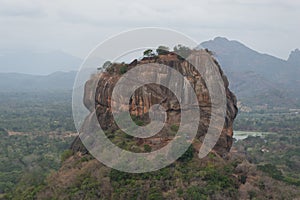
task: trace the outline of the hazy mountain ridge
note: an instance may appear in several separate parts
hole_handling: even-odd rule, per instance
[[[289,61],[287,62],[293,65],[299,65],[300,61],[300,51],[299,49],[295,49],[295,50],[291,52],[287,61]]]
[[[300,65],[300,51],[298,50],[292,51],[288,60],[284,60],[267,54],[260,53],[249,48],[240,42],[221,37],[214,38],[215,39],[201,43],[198,47],[206,48],[213,52],[213,53],[223,68],[231,83],[230,87],[237,95],[238,99],[250,104],[270,104],[274,106],[279,106],[287,102],[289,107],[296,106],[299,99],[300,91],[299,87]]]
[[[52,73],[56,71],[69,71],[76,70],[80,65],[82,61],[80,58],[70,55],[62,51],[57,50],[55,51],[39,51],[28,49],[20,49],[6,50],[0,49],[0,72],[16,72],[30,74],[42,74],[44,75]]]
[[[55,72],[51,74],[47,75],[35,75],[16,73],[0,73],[0,92],[29,92],[36,91],[59,90],[72,90],[73,85],[77,71],[71,71],[69,72]]]
[[[230,82],[230,87],[236,94],[238,99],[248,105],[263,105],[267,104],[273,106],[284,106],[292,108],[299,106],[300,87],[298,87],[300,83],[299,79],[300,75],[300,49],[293,50],[288,59],[284,60],[267,54],[260,53],[246,46],[240,42],[220,37],[216,38],[202,43],[198,47],[206,48],[212,51],[214,55],[222,67]],[[59,72],[48,75],[33,75],[14,73],[0,73],[0,91],[18,91],[55,90],[71,90],[76,76],[76,71],[70,72]],[[73,60],[72,69],[77,70],[81,60],[79,59],[70,59],[70,55],[58,52],[53,54],[49,58],[56,60],[49,63],[43,68],[48,69],[50,65],[53,65],[52,71],[58,68],[55,66],[67,66],[68,61]],[[23,60],[27,54],[34,55],[30,52],[24,55],[12,62],[21,63],[21,61],[35,60],[46,61],[45,56],[41,58],[35,58],[31,56]],[[36,65],[27,68],[25,64],[20,72],[35,73],[38,71],[31,71]],[[5,71],[3,67],[3,54],[0,58],[1,71]],[[31,61],[27,63],[28,66],[33,63]],[[14,53],[10,55],[19,55]]]

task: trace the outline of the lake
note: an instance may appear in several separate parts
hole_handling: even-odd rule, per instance
[[[249,136],[250,136],[257,137],[255,136],[263,137],[268,134],[276,134],[273,132],[263,132],[247,131],[234,131],[233,138],[235,138],[237,140],[241,140],[245,139]]]

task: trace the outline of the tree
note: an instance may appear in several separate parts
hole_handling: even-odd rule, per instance
[[[169,53],[169,48],[165,46],[159,46],[156,50],[157,54],[160,55],[165,55]]]
[[[107,69],[112,63],[110,62],[112,61],[108,61],[104,62],[105,63],[101,66],[103,67],[98,67],[97,70]]]
[[[191,54],[191,50],[190,48],[179,44],[180,45],[175,46],[173,49],[176,54],[180,57],[185,59],[186,58]]]
[[[145,57],[151,57],[155,56],[155,54],[152,49],[148,49],[144,51],[143,54]]]

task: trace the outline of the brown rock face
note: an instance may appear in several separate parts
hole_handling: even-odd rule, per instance
[[[190,63],[178,58],[177,55],[171,53],[166,55],[161,55],[151,58],[145,58],[140,61],[135,60],[130,64],[114,64],[107,69],[106,72],[100,73],[94,76],[86,83],[85,88],[84,105],[91,111],[96,108],[96,113],[100,124],[103,129],[117,134],[119,129],[114,120],[111,110],[111,99],[112,93],[116,84],[122,75],[121,68],[128,70],[142,64],[160,63],[175,69],[188,79],[196,94],[198,100],[200,113],[200,118],[196,140],[199,140],[198,146],[202,143],[208,128],[210,122],[211,116],[212,105],[208,88],[203,78]],[[178,100],[171,90],[163,86],[155,84],[148,84],[137,89],[132,96],[128,105],[120,105],[124,110],[128,108],[132,118],[137,119],[145,123],[149,123],[149,110],[152,105],[157,104],[161,105],[166,110],[167,116],[166,122],[164,128],[153,137],[144,139],[133,138],[138,144],[143,146],[147,144],[151,146],[153,150],[160,148],[169,142],[174,136],[175,129],[179,126],[181,114],[181,108]],[[226,77],[216,61],[212,57],[208,52],[202,50],[194,52],[203,55],[199,65],[204,67],[208,61],[218,65],[218,72],[222,78],[225,89],[227,103],[227,107],[224,126],[214,127],[216,129],[222,130],[221,136],[214,148],[215,152],[222,156],[228,152],[232,145],[233,137],[233,122],[237,114],[236,97],[228,88],[228,81]],[[71,148],[75,151],[87,152],[78,138],[73,143]],[[157,75],[157,79],[167,78],[167,72]],[[91,87],[98,80],[96,92],[91,91]],[[150,71],[140,71],[141,74],[147,76]],[[185,85],[179,83],[178,87],[182,87],[185,93]],[[212,72],[203,70],[209,76]],[[194,144],[197,151],[200,149]]]

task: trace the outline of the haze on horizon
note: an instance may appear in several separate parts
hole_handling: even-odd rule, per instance
[[[104,1],[89,0],[84,2],[77,0],[73,1],[61,0],[46,1],[30,0],[0,0],[0,23],[1,29],[0,36],[0,59],[3,52],[18,51],[22,52],[28,50],[40,53],[47,52],[64,52],[82,59],[100,42],[122,31],[142,27],[160,27],[173,29],[189,35],[200,43],[218,36],[226,37],[231,40],[236,40],[260,52],[286,59],[291,51],[300,47],[300,34],[299,21],[295,20],[300,18],[300,1],[288,0],[215,0],[207,1],[191,0],[184,3],[179,0],[172,0],[160,1],[156,0],[148,1],[144,0]]]

